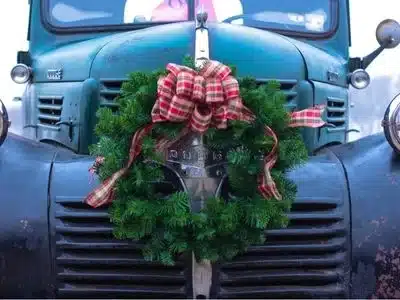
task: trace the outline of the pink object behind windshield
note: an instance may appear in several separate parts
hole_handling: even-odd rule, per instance
[[[152,22],[179,21],[183,21],[188,20],[188,5],[186,0],[164,0],[164,2],[162,3],[153,10],[152,17]],[[197,0],[196,3],[196,13],[202,9],[208,13],[208,20],[213,21],[217,21],[215,10],[213,4],[213,0]]]

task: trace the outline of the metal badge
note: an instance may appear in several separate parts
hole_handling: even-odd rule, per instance
[[[63,74],[63,69],[61,68],[59,69],[49,69],[47,72],[47,79],[50,80],[62,80]]]
[[[332,82],[336,82],[339,81],[340,77],[339,73],[332,71],[327,71],[327,77],[328,81]]]

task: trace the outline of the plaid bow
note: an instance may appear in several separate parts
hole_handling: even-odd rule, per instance
[[[221,129],[227,129],[227,120],[239,120],[247,122],[254,120],[254,116],[249,109],[244,106],[240,97],[238,81],[232,76],[230,68],[216,61],[208,61],[199,72],[187,67],[174,64],[167,64],[168,75],[159,79],[158,84],[158,97],[152,111],[152,120],[154,123],[159,122],[180,122],[189,121],[189,126],[194,132],[204,133],[211,126]]]
[[[232,77],[230,68],[218,62],[210,61],[198,72],[186,67],[173,64],[167,64],[168,75],[159,79],[158,86],[158,97],[152,111],[152,122],[182,122],[189,121],[188,126],[173,140],[159,139],[155,150],[159,151],[167,148],[191,131],[203,133],[211,126],[221,129],[227,128],[227,120],[239,120],[251,123],[254,119],[254,114],[243,105],[240,95],[238,81]],[[99,207],[113,201],[115,184],[120,178],[126,174],[140,152],[143,138],[152,130],[153,124],[148,124],[136,132],[132,139],[129,155],[129,160],[125,166],[106,180],[86,197],[85,202],[92,207]],[[265,134],[272,137],[274,141],[273,149],[264,159],[264,166],[263,171],[258,178],[258,190],[264,198],[274,198],[278,200],[282,199],[270,172],[278,158],[278,138],[271,128],[265,126]],[[325,106],[317,106],[313,108],[291,113],[290,127],[320,127],[326,124],[321,118]],[[90,171],[93,173],[98,170],[104,159],[99,157]]]

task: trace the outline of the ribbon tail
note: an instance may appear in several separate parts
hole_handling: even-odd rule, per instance
[[[290,118],[291,116],[290,124],[289,122],[289,127],[301,127],[318,128],[323,126],[327,123],[322,119],[322,115],[325,109],[325,105],[320,105],[312,108],[310,108],[303,110],[291,113]]]
[[[275,133],[270,127],[266,126],[265,129],[265,134],[273,138],[274,140],[274,144],[273,148],[269,154],[264,158],[264,164],[263,173],[259,177],[259,184],[258,189],[261,194],[264,198],[274,198],[277,200],[282,200],[282,197],[277,188],[270,171],[274,166],[276,162],[278,157],[277,155],[278,139]]]
[[[128,162],[125,167],[121,169],[115,173],[109,178],[104,181],[101,185],[94,190],[85,198],[84,202],[93,207],[96,208],[112,202],[114,199],[114,191],[115,185],[119,179],[127,173],[130,167],[140,153],[142,148],[142,141],[145,136],[149,133],[153,126],[154,125],[150,124],[136,131],[132,139],[132,140],[129,152],[129,158]]]
[[[111,177],[107,179],[98,187],[94,190],[86,197],[85,202],[87,204],[95,208],[105,205],[113,201],[114,191],[114,187],[117,181],[126,173],[127,169],[123,168],[116,173],[114,173]]]

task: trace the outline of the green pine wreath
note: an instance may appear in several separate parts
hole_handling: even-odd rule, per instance
[[[141,154],[125,177],[118,181],[115,191],[114,201],[110,207],[110,214],[116,238],[140,241],[143,246],[143,256],[150,261],[157,261],[167,265],[173,265],[181,254],[193,251],[197,260],[223,261],[230,260],[247,249],[251,245],[259,245],[265,243],[265,230],[285,227],[288,223],[287,214],[296,195],[296,185],[285,176],[285,172],[307,160],[308,155],[299,130],[288,126],[290,117],[284,107],[286,96],[282,93],[278,82],[270,82],[264,85],[258,85],[254,79],[244,78],[239,80],[241,96],[244,104],[256,115],[256,120],[250,124],[239,121],[230,121],[227,130],[210,128],[204,135],[207,146],[214,150],[221,150],[227,153],[227,171],[230,193],[235,196],[228,201],[217,198],[208,199],[204,208],[199,213],[192,213],[190,209],[190,200],[185,192],[176,192],[165,199],[154,190],[154,181],[164,179],[161,167],[162,158],[154,151],[156,139],[160,137],[176,137],[185,124],[167,123],[156,123],[148,137],[144,138]],[[105,157],[104,162],[97,172],[102,182],[121,168],[126,162],[133,133],[143,126],[151,122],[151,111],[157,96],[157,82],[159,77],[166,74],[165,70],[150,73],[140,72],[131,73],[128,80],[123,83],[121,96],[117,100],[119,104],[119,113],[114,113],[108,108],[100,108],[98,112],[98,121],[95,130],[99,142],[91,147],[91,155]],[[257,176],[262,170],[260,153],[269,153],[274,145],[273,139],[264,134],[265,125],[271,127],[279,138],[278,160],[271,172],[272,176],[282,197],[281,201],[263,198],[257,191]],[[186,60],[185,65],[193,67],[192,61]],[[156,163],[148,164],[148,159]]]

